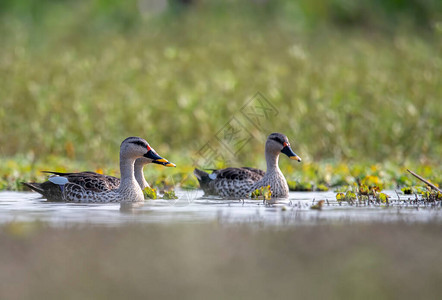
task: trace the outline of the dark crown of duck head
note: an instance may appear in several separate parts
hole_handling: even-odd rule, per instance
[[[137,137],[127,137],[122,143],[122,144],[126,143],[130,143],[141,146],[147,149],[150,148],[148,144],[144,139]]]
[[[287,136],[283,135],[285,134],[277,133],[273,133],[268,136],[269,141],[270,140],[272,140],[277,142],[283,146],[285,142],[286,143],[289,143]]]

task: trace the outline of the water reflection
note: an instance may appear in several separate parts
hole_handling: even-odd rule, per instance
[[[132,213],[136,212],[136,210],[144,206],[144,202],[121,202],[120,205],[120,212],[125,213]]]
[[[147,223],[196,222],[247,223],[283,226],[291,226],[301,224],[316,224],[320,222],[367,222],[376,221],[387,222],[400,220],[408,222],[424,222],[435,219],[442,220],[440,207],[434,208],[405,204],[406,196],[399,199],[394,191],[388,192],[392,197],[398,199],[391,203],[390,207],[369,205],[365,206],[338,204],[335,199],[335,192],[302,192],[290,193],[290,199],[267,202],[260,200],[225,200],[214,197],[203,197],[202,191],[198,190],[186,191],[177,189],[178,200],[152,200],[141,203],[82,204],[74,203],[51,203],[40,198],[38,194],[26,192],[0,192],[0,223],[15,221],[33,221],[38,220],[61,226],[68,224],[93,224],[109,226],[114,226],[119,224],[137,222]],[[321,211],[310,209],[312,203],[316,203],[320,199],[326,200]]]

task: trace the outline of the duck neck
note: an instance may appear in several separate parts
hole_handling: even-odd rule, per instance
[[[273,153],[267,150],[265,154],[267,166],[267,172],[265,173],[271,174],[280,172],[279,166],[278,165],[279,157],[279,153]]]
[[[146,180],[145,179],[144,175],[143,170],[145,164],[141,162],[139,161],[141,160],[137,160],[135,161],[134,170],[134,174],[135,178],[142,190],[143,190],[148,187],[150,187]]]
[[[120,185],[120,189],[133,188],[133,186],[138,186],[134,174],[134,165],[135,159],[131,158],[124,157],[120,154],[120,172],[121,176]]]

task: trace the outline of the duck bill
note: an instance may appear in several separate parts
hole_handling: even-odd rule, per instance
[[[293,151],[290,146],[286,145],[281,151],[283,153],[289,157],[289,158],[293,160],[298,160],[296,161],[301,162],[301,158],[293,152]]]
[[[176,167],[176,165],[175,164],[168,161],[167,163],[163,163],[163,166],[168,167]]]
[[[152,163],[159,164],[168,167],[176,167],[176,165],[172,163],[158,155],[155,151],[151,150],[150,150],[143,156],[152,160]]]
[[[164,162],[156,160],[155,160],[151,162],[157,164],[167,167],[176,167],[176,165],[175,164],[168,161],[167,160]]]

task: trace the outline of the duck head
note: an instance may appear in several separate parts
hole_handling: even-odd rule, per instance
[[[146,140],[138,137],[129,137],[123,141],[120,147],[120,156],[122,157],[136,159],[141,159],[140,163],[146,164],[149,163],[154,163],[169,167],[175,167],[175,164],[172,163],[158,155],[154,149],[148,144]]]
[[[297,155],[295,154],[291,148],[289,141],[286,135],[279,133],[273,133],[268,136],[266,144],[266,152],[275,153],[273,154],[278,154],[281,152],[289,157],[289,158],[293,160],[298,160],[296,161],[301,162],[301,158]]]

